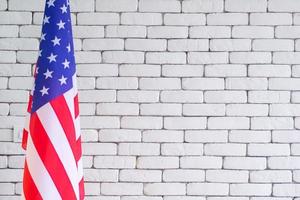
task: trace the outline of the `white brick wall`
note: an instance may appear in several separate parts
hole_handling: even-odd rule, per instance
[[[76,55],[83,145],[86,200],[295,200],[300,200],[300,25],[300,0],[71,0],[73,30]],[[31,87],[33,65],[36,61],[44,2],[40,0],[0,0],[0,199],[15,200],[20,198],[24,156],[20,143],[20,131],[24,121],[28,92]]]

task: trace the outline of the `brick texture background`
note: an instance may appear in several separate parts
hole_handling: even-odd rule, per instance
[[[300,8],[300,0],[92,0],[71,0],[74,38],[76,52],[83,141],[85,187],[88,200],[296,200],[300,199]],[[43,0],[0,0],[0,200],[20,200],[24,155],[20,143],[28,93],[32,83],[32,68],[37,56],[44,4]]]

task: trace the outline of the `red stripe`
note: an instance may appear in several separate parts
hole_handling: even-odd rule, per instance
[[[77,161],[80,159],[81,155],[78,155],[77,145],[76,141],[76,137],[75,128],[72,116],[66,101],[63,95],[56,98],[50,102],[64,131],[66,135],[68,141],[72,150],[75,160]]]
[[[69,178],[59,157],[49,138],[40,121],[36,113],[32,113],[31,117],[30,130],[31,137],[34,145],[44,165],[51,177],[58,191],[63,199],[76,199],[76,196]],[[50,134],[55,134],[54,132]]]
[[[79,183],[79,186],[80,200],[83,200],[84,198],[84,180],[83,177]]]
[[[78,93],[74,98],[74,109],[75,113],[74,111],[75,115],[75,118],[77,118],[79,114],[79,108],[78,97]]]
[[[33,96],[31,95],[29,95],[29,100],[27,110],[28,113],[31,113],[32,103]]]
[[[27,147],[28,134],[28,131],[25,129],[23,129],[22,142],[22,147],[25,151]]]
[[[34,182],[28,169],[27,163],[25,159],[24,173],[23,182],[23,191],[25,199],[30,200],[42,200],[42,198]]]

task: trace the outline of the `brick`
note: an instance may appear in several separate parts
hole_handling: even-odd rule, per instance
[[[146,103],[148,104],[140,104],[140,114],[143,115],[155,115],[172,116],[176,116],[181,115],[182,111],[182,106],[179,104],[168,104],[164,103],[154,104],[150,104]]]
[[[140,89],[153,90],[161,90],[176,89],[180,89],[181,87],[181,82],[179,78],[141,78],[139,81],[139,87]]]
[[[225,196],[229,194],[229,184],[221,183],[188,183],[187,188],[187,194],[190,195],[199,195],[212,196],[217,195],[221,196]]]
[[[172,26],[149,26],[147,30],[148,39],[149,38],[187,38],[188,36],[188,27]],[[173,0],[168,0],[171,1]]]
[[[171,130],[144,130],[142,134],[142,138],[143,142],[163,142],[167,143],[174,142],[183,142],[184,138],[184,134],[183,131]]]
[[[246,156],[246,145],[242,144],[238,144],[229,143],[225,144],[205,144],[204,147],[204,153],[205,155],[218,156]]]
[[[300,196],[300,189],[299,184],[274,184],[273,189],[273,195],[276,196],[290,196],[288,197]]]
[[[104,26],[74,26],[72,27],[73,31],[73,34],[74,38],[103,38],[104,36]]]
[[[248,147],[248,155],[253,156],[286,156],[290,155],[290,148],[288,144],[249,144]]]
[[[209,117],[208,120],[208,129],[249,129],[250,125],[250,121],[248,117]]]
[[[14,195],[15,189],[15,185],[12,183],[0,183],[0,188],[1,186],[0,193],[2,195]]]
[[[0,10],[0,24],[6,24],[11,25],[15,24],[17,25],[26,24],[30,24],[32,21],[32,14],[29,12],[1,12]]]
[[[230,187],[230,193],[231,195],[235,195],[242,196],[240,195],[247,196],[254,196],[252,195],[259,196],[266,196],[271,195],[272,191],[272,185],[270,184],[250,184],[247,183],[243,184],[231,184]]]
[[[188,58],[187,60],[189,64],[217,64],[228,63],[228,52],[188,52]]]
[[[250,16],[250,24],[253,25],[288,25],[292,24],[292,15],[289,13],[251,13]]]
[[[125,42],[125,49],[128,50],[149,51],[165,51],[167,47],[167,41],[163,39],[127,39]]]
[[[206,127],[206,117],[165,117],[164,120],[164,128],[169,129],[205,129]]]
[[[77,81],[77,86],[79,90],[84,89],[94,89],[95,87],[95,80],[94,78],[86,77],[81,77],[83,78],[78,78]]]
[[[250,170],[262,170],[266,169],[266,158],[258,157],[225,157],[224,160],[224,169],[233,169]]]
[[[109,38],[145,38],[146,36],[146,27],[142,26],[116,26],[112,25],[110,26],[106,26],[106,29],[105,36]]]
[[[251,40],[247,39],[214,39],[210,40],[210,50],[213,51],[250,51],[251,47]]]
[[[69,3],[71,4],[70,7],[72,12],[89,12],[94,11],[94,2],[93,0],[89,0],[85,1],[85,2],[82,6],[82,4],[81,0],[75,0]]]
[[[82,90],[79,95],[79,101],[82,102],[112,102],[116,101],[116,91],[112,90],[96,90],[98,91],[92,90]]]
[[[144,54],[143,52],[131,51],[106,51],[102,53],[103,58],[103,62],[106,63],[143,63],[144,61]]]
[[[284,157],[270,157],[268,160],[268,167],[271,169],[286,169],[290,170],[295,169],[299,169],[299,165],[297,164],[300,160],[300,158],[298,157],[290,156],[286,156]]]
[[[13,51],[0,51],[0,63],[15,63],[16,61],[16,53]]]
[[[298,64],[300,63],[300,59],[297,57],[300,55],[299,52],[274,52],[273,57],[273,61],[274,63],[283,64]]]
[[[8,87],[11,89],[32,89],[33,85],[33,78],[31,77],[11,77],[10,79],[9,77]]]
[[[191,26],[190,29],[189,34],[190,38],[230,38],[231,36],[231,30],[230,26]]]
[[[83,151],[83,155],[116,155],[117,151],[117,145],[113,143],[83,143],[82,147]]]
[[[21,90],[0,90],[0,101],[3,102],[27,102],[29,93],[27,91]]]
[[[139,11],[142,12],[180,12],[181,8],[181,6],[180,2],[171,0],[158,0],[154,2],[150,0],[140,0],[139,3]]]
[[[88,181],[92,182],[101,181],[109,181],[116,182],[118,179],[118,170],[108,169],[85,169],[84,174],[85,180]]]
[[[184,104],[183,107],[183,115],[186,116],[224,116],[225,114],[225,105],[223,104]]]
[[[97,105],[97,112],[95,112],[99,115],[138,115],[139,113],[139,106],[138,104],[130,103],[101,103]]]
[[[98,140],[98,132],[94,130],[83,130],[82,133],[82,141],[85,142],[97,142]]]
[[[133,182],[160,182],[162,178],[162,172],[159,170],[149,170],[131,169],[123,169],[125,170],[120,170],[120,181]]]
[[[277,26],[275,29],[275,37],[278,38],[298,38],[298,33],[300,29],[300,26]]]
[[[250,65],[249,64],[248,69],[249,76],[258,77],[290,77],[291,75],[291,67],[288,65]]]
[[[79,63],[85,64],[90,63],[99,63],[103,60],[101,58],[101,54],[100,52],[92,51],[77,51],[76,53],[75,51],[76,62]]]
[[[226,0],[225,3],[225,11],[234,12],[266,12],[267,6],[267,0],[255,0],[244,2],[246,1],[240,0]]]
[[[138,1],[136,0],[128,0],[120,2],[117,0],[97,0],[96,3],[96,11],[101,11],[116,12],[133,11],[137,11]]]
[[[232,31],[232,37],[235,38],[273,38],[274,36],[274,28],[269,26],[256,26],[250,25],[252,26],[233,26]]]
[[[134,168],[136,164],[136,158],[133,156],[95,156],[94,159],[94,167],[96,168],[100,168],[117,169],[130,168]]]
[[[250,172],[250,182],[263,183],[278,183],[291,182],[292,180],[292,175],[291,171],[281,170],[265,170],[263,171],[254,171]]]
[[[204,96],[204,102],[209,103],[245,103],[247,100],[247,96],[246,91],[205,91]]]
[[[21,182],[22,180],[22,173],[23,175],[22,171],[24,170],[20,169],[0,169],[1,180],[0,182]]]
[[[235,64],[217,64],[213,65],[206,65],[205,68],[205,76],[208,77],[235,77],[246,76],[247,70],[245,65]]]
[[[220,90],[224,89],[224,79],[220,78],[183,78],[182,81],[182,85],[183,89],[189,89],[196,90],[194,89],[205,90]]]
[[[104,142],[137,142],[141,141],[141,132],[138,130],[133,130],[115,129],[104,129],[99,131],[99,141]]]
[[[281,39],[255,39],[254,41],[253,39],[252,47],[254,51],[293,51],[294,49],[294,42],[293,40]]]
[[[159,144],[151,143],[120,143],[118,146],[118,154],[121,155],[159,155],[160,153],[160,146]]]
[[[6,0],[1,0],[0,3],[0,10],[6,10],[8,6],[8,4]]]
[[[161,73],[161,69],[160,65],[142,64],[123,64],[119,66],[119,75],[121,76],[125,76],[142,77],[159,77]]]
[[[271,105],[270,106],[270,116],[300,116],[299,109],[300,108],[298,104],[273,104]]]
[[[209,47],[208,40],[202,39],[176,39],[172,40],[168,40],[168,50],[171,51],[207,51]]]
[[[121,16],[121,24],[132,25],[160,25],[162,24],[162,20],[163,18],[161,13],[122,13]]]
[[[170,156],[163,156],[165,157],[157,156],[142,156],[137,158],[137,168],[157,169],[167,169],[178,168],[179,166],[179,159],[178,157]]]
[[[267,63],[271,63],[272,58],[271,53],[272,52],[233,52],[229,54],[230,59],[229,57],[231,63],[243,63],[254,64]]]
[[[104,25],[119,24],[119,14],[115,13],[79,13],[77,16],[77,21],[78,25]]]
[[[211,14],[208,14],[207,17],[207,24],[210,25],[247,25],[248,23],[248,16],[247,14],[239,13],[215,13]]]
[[[190,1],[184,1],[182,4],[182,11],[185,12],[222,12],[223,10],[223,1],[221,0],[192,0]]]
[[[210,156],[187,156],[185,157],[181,157],[180,160],[180,166],[181,168],[200,169],[218,169],[222,167],[222,157]]]
[[[1,25],[0,28],[0,37],[16,37],[18,36],[19,28],[18,26],[14,25]]]
[[[235,90],[266,90],[268,87],[268,82],[267,78],[226,78],[225,82],[226,84],[226,89]]]
[[[97,78],[96,84],[96,88],[105,89],[137,89],[138,87],[138,79],[135,77],[99,77],[101,78]]]
[[[122,117],[121,120],[121,128],[141,129],[158,129],[162,128],[163,124],[162,121],[162,117],[157,117],[139,116],[135,117],[133,116],[130,116],[126,117]]]
[[[206,18],[204,14],[165,14],[164,17],[164,24],[167,25],[182,25],[186,26],[199,25],[205,25],[206,21]]]
[[[101,193],[105,195],[139,195],[143,194],[143,184],[141,183],[101,183]]]
[[[272,141],[277,143],[291,143],[300,141],[299,132],[298,130],[274,130],[272,133]]]
[[[270,2],[269,0],[268,7],[269,11],[286,12],[296,12],[300,10],[298,8],[300,4],[299,3],[297,0],[289,0],[284,3],[286,4],[281,4],[283,3],[279,0],[271,0]]]
[[[0,115],[8,115],[9,111],[9,104],[0,103]]]
[[[123,50],[124,48],[124,40],[120,39],[84,39],[82,49],[85,50]]]
[[[292,129],[294,123],[292,118],[290,117],[255,117],[251,119],[251,129],[264,129],[262,130],[271,129]]]
[[[171,102],[176,103],[174,102],[191,103],[197,103],[203,102],[203,92],[201,91],[189,91],[179,90],[175,91],[169,90],[165,90],[161,92],[161,101],[164,102]]]
[[[147,195],[184,195],[186,192],[186,185],[183,183],[149,183],[144,185],[144,194]],[[176,188],[176,190],[173,189]]]
[[[250,104],[251,103],[286,103],[290,102],[290,92],[288,91],[249,91],[248,96]]]
[[[249,172],[245,171],[231,170],[207,170],[206,173],[206,180],[210,182],[214,182],[229,183],[227,182],[234,183],[240,183],[247,182],[249,177]]]
[[[188,142],[199,142],[208,143],[223,142],[227,142],[228,138],[228,132],[227,131],[219,130],[186,130],[185,133],[185,141]]]
[[[188,144],[182,143],[184,144],[176,143],[170,143],[166,144],[162,144],[161,147],[161,154],[164,155],[175,155],[173,156],[179,155],[177,156],[186,155],[203,155],[203,144],[198,144],[192,143]]]
[[[159,100],[159,91],[143,91],[133,90],[130,90],[126,91],[118,91],[117,94],[117,101],[120,102],[158,102]]]
[[[199,77],[203,76],[203,73],[204,69],[203,65],[163,65],[162,68],[162,74],[163,76],[174,77],[191,77],[195,76],[196,77],[201,76]]]
[[[200,182],[204,181],[205,177],[205,174],[203,170],[197,170],[179,169],[172,169],[168,170],[164,170],[163,175],[163,181],[168,182]]]
[[[120,122],[119,117],[111,116],[86,116],[82,116],[80,121],[81,123],[81,127],[84,128],[119,128],[120,126]]]
[[[78,76],[97,76],[95,77],[104,76],[117,76],[118,74],[118,66],[113,64],[78,64],[77,67],[77,72]]]
[[[294,84],[299,84],[300,80],[299,78],[270,78],[269,81],[269,88],[273,90],[297,90],[296,85]]]
[[[264,104],[229,104],[227,105],[226,106],[226,115],[231,116],[267,116],[269,111],[269,109],[268,105]]]

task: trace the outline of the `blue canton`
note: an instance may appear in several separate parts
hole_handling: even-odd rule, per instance
[[[53,99],[61,95],[73,87],[72,77],[75,73],[75,63],[73,43],[69,1],[67,0],[47,0],[43,21],[42,32],[40,41],[39,56],[37,61],[37,65],[35,83],[33,94],[33,100],[31,112],[35,112],[39,108]]]

